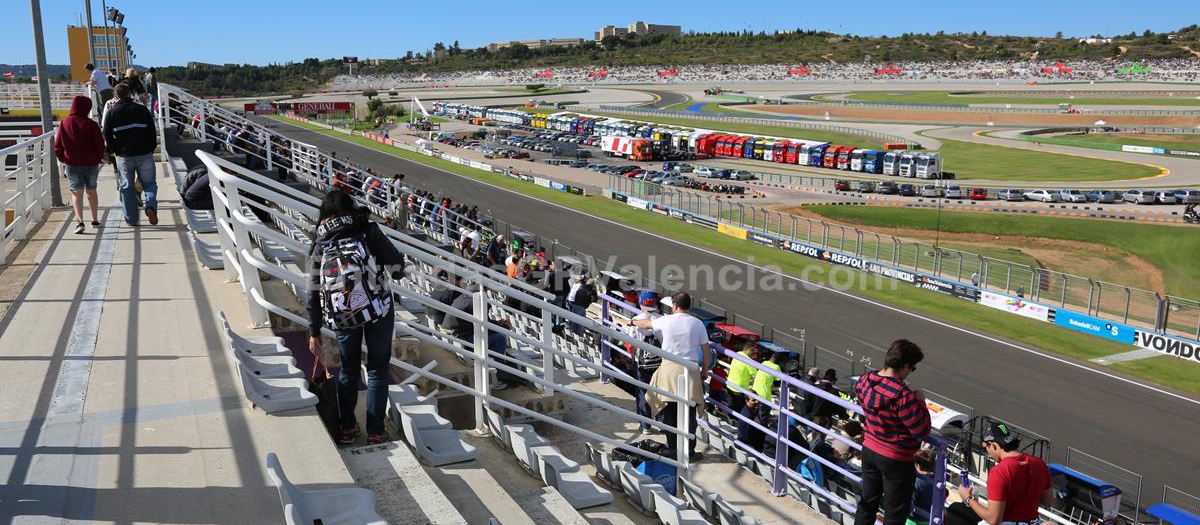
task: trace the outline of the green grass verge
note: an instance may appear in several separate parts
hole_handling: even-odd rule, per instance
[[[820,267],[821,272],[807,272],[811,281],[828,286],[832,265],[743,241],[657,214],[633,210],[624,204],[596,196],[577,196],[540,187],[501,175],[479,171],[461,165],[384,145],[358,137],[351,137],[313,126],[273,117],[290,124],[320,132],[368,147],[518,192],[531,197],[565,206],[742,260],[753,258],[756,264],[777,266],[790,275],[799,275],[811,266]],[[963,300],[897,283],[894,290],[889,281],[859,273],[838,272],[837,286],[863,297],[988,333],[1000,334],[1004,338],[1073,358],[1088,359],[1129,351],[1132,347],[1096,338],[1081,337],[1078,332],[984,307],[969,306]],[[1157,377],[1152,372],[1134,370],[1130,374],[1194,394],[1200,394],[1200,383],[1188,376]]]
[[[1196,265],[1196,254],[1200,254],[1200,235],[1185,227],[1125,222],[1023,215],[943,211],[940,223],[942,232],[1022,236],[1114,245],[1153,264],[1163,272],[1164,283],[1168,292],[1182,297],[1200,297],[1200,265]],[[817,213],[831,219],[864,225],[934,232],[938,223],[936,210],[892,208],[861,206],[824,206],[805,206],[806,211]]]
[[[675,104],[669,106],[663,109],[671,110],[680,111],[685,111],[694,103],[693,99],[689,96],[685,96],[686,100],[682,102]]]
[[[847,99],[868,102],[910,104],[992,104],[1055,105],[1062,103],[1115,106],[1200,106],[1200,93],[1190,96],[1183,96],[1155,98],[1124,98],[1108,95],[1079,92],[1069,95],[994,95],[986,94],[963,96],[952,96],[948,91],[918,91],[914,92],[861,92],[850,94]]]
[[[1181,359],[1174,356],[1163,355],[1145,359],[1113,363],[1109,368],[1134,376],[1159,378],[1158,382],[1194,393],[1195,389],[1181,388],[1177,385],[1197,384],[1196,378],[1200,375],[1200,365],[1193,361]]]
[[[1151,177],[1159,174],[1160,170],[1152,166],[1070,155],[938,138],[942,144],[938,151],[942,154],[945,171],[953,172],[960,178],[994,181],[1019,182],[1086,182],[1127,180]]]
[[[1093,133],[1089,134],[1076,134],[1060,135],[1065,139],[1116,145],[1133,145],[1153,147],[1162,147],[1194,150],[1200,147],[1200,134],[1190,135],[1156,135],[1112,133]]]

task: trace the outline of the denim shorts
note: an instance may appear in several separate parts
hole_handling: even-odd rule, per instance
[[[74,166],[66,165],[66,173],[69,183],[69,187],[71,191],[80,191],[85,189],[94,190],[97,186],[98,177],[100,170],[100,166]]]

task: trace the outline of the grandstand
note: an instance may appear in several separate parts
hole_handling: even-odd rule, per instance
[[[814,454],[792,437],[794,431],[843,442],[855,451],[862,446],[798,412],[804,398],[818,396],[856,415],[860,407],[790,374],[746,363],[777,380],[778,394],[759,398],[776,416],[775,426],[751,423],[768,438],[761,451],[737,440],[736,424],[747,421],[714,395],[695,428],[676,429],[638,414],[622,384],[655,391],[677,402],[681,422],[692,401],[634,378],[618,363],[638,352],[696,367],[632,335],[625,327],[639,309],[613,288],[583,315],[553,304],[545,290],[464,258],[454,248],[464,229],[516,238],[520,228],[493,217],[473,219],[447,211],[434,219],[414,206],[419,180],[372,193],[365,166],[161,83],[158,116],[163,173],[180,185],[189,169],[207,167],[215,209],[210,212],[168,207],[166,228],[130,230],[111,212],[94,246],[52,241],[27,293],[1,318],[3,348],[31,348],[29,356],[62,366],[63,377],[35,368],[29,376],[47,384],[4,388],[6,411],[19,420],[1,427],[15,459],[0,497],[0,519],[21,522],[32,515],[76,520],[212,523],[381,523],[755,523],[759,522],[852,523],[859,478],[851,465]],[[321,195],[333,190],[338,181],[373,215],[409,264],[404,276],[388,283],[397,301],[388,427],[399,439],[390,445],[335,448],[323,428],[306,380],[313,360],[295,340],[308,323],[301,310],[309,285],[304,269]],[[1159,507],[1141,494],[1141,477],[1076,450],[1055,466],[1062,504],[1041,510],[1042,519],[1064,525],[1089,525],[1107,517],[1140,524],[1199,510],[1180,489]],[[986,473],[987,461],[979,452],[979,430],[994,418],[944,400],[930,409],[944,416],[929,446],[937,452],[935,479],[946,482],[948,472]],[[17,214],[28,224],[36,223],[48,192],[48,134],[3,150],[20,158]],[[698,438],[707,456],[697,465],[682,450],[671,456],[634,447],[636,423]],[[816,365],[839,367],[845,376],[866,371],[868,363],[830,364],[834,354],[802,339],[775,334],[771,339],[796,355],[798,371]],[[434,318],[438,312],[467,320],[475,336],[467,339],[440,331]],[[440,287],[472,295],[470,310],[457,309],[431,298]],[[1028,453],[1051,457],[1049,439],[1019,428]],[[90,262],[93,269],[76,284],[54,268]],[[1109,510],[1097,499],[1105,485],[1125,493],[1120,505]],[[84,411],[81,400],[109,395],[111,413]],[[547,253],[566,265],[602,258],[604,254]],[[946,502],[939,493],[930,509],[931,523],[940,523]],[[218,490],[189,492],[193,472]],[[555,329],[556,317],[583,326],[582,334]],[[489,348],[489,331],[503,335],[509,351]],[[89,449],[117,456],[114,466],[89,455]],[[150,461],[154,472],[133,476],[133,464]],[[741,356],[717,344],[726,367]],[[71,331],[7,330],[44,324]],[[76,293],[65,312],[48,306]],[[511,389],[494,389],[500,377],[516,378]],[[15,243],[27,235],[23,228],[7,232]],[[95,433],[96,443],[71,439]],[[691,388],[684,374],[676,392]],[[114,424],[119,438],[101,435]],[[95,489],[84,496],[63,488]],[[531,244],[555,245],[533,235]],[[811,475],[792,466],[797,457]],[[160,263],[163,271],[137,269]],[[646,466],[636,472],[631,456]]]

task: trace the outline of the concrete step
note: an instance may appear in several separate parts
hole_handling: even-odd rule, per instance
[[[392,525],[464,525],[475,522],[467,520],[458,510],[419,462],[406,443],[398,441],[382,445],[371,445],[341,449],[341,455],[356,483],[375,492],[375,511]]]

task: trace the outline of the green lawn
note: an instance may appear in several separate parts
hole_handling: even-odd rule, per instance
[[[960,178],[994,181],[1027,182],[1073,182],[1127,180],[1151,177],[1159,174],[1160,170],[1154,167],[1132,163],[1053,153],[939,138],[942,144],[938,151],[942,154],[945,171],[953,172]]]
[[[272,117],[285,122],[347,140],[368,147],[525,194],[535,198],[565,206],[742,260],[752,257],[756,264],[777,266],[790,275],[801,275],[806,268],[816,266],[824,271],[804,273],[814,282],[828,284],[831,265],[740,240],[658,214],[636,211],[621,203],[596,196],[577,196],[540,187],[501,175],[489,173],[356,137],[349,137],[321,128]],[[839,278],[839,283],[861,296],[988,333],[1001,334],[1004,338],[1073,358],[1088,359],[1128,351],[1130,347],[1101,339],[1081,337],[1078,332],[984,307],[971,306],[962,300],[937,293],[900,285],[893,289],[889,282],[877,288],[878,279],[851,271],[850,284]],[[1132,375],[1195,394],[1200,394],[1200,382],[1194,380],[1195,374],[1180,373],[1173,367],[1166,371],[1151,367],[1126,371]]]
[[[1087,134],[1073,134],[1059,135],[1065,139],[1119,145],[1132,145],[1154,147],[1161,147],[1197,150],[1200,146],[1200,134],[1174,135],[1134,134],[1124,133],[1091,133]]]
[[[942,211],[941,230],[945,232],[1013,235],[1114,245],[1153,264],[1163,272],[1164,283],[1168,292],[1174,295],[1200,299],[1200,265],[1195,260],[1200,251],[1200,236],[1192,228],[1140,223],[1022,215]],[[804,209],[833,219],[871,226],[879,226],[933,232],[937,224],[937,210],[854,206],[809,206]]]
[[[1200,92],[1187,96],[1152,98],[1123,98],[1110,95],[1077,92],[1072,99],[1070,94],[1040,95],[1019,95],[983,94],[964,96],[955,96],[945,91],[886,92],[860,92],[851,94],[847,98],[858,101],[888,103],[939,104],[995,104],[1056,105],[1060,103],[1069,103],[1077,105],[1109,105],[1113,106],[1126,105],[1194,106],[1200,106]]]

